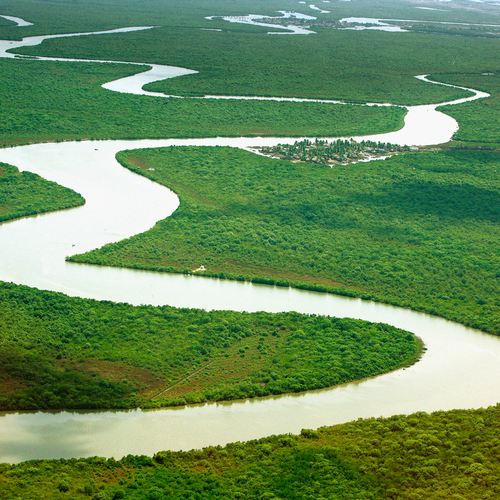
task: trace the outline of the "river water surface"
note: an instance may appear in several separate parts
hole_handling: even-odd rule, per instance
[[[16,462],[36,458],[82,457],[96,455],[119,458],[127,454],[152,454],[163,449],[179,450],[226,443],[349,421],[357,418],[444,409],[481,407],[497,403],[499,397],[500,363],[500,339],[448,321],[403,309],[370,302],[310,292],[197,277],[71,264],[64,262],[65,256],[86,251],[146,230],[158,220],[169,216],[179,204],[173,192],[119,166],[115,159],[116,152],[126,149],[175,145],[225,145],[245,148],[293,141],[297,139],[216,139],[81,142],[33,145],[0,150],[0,161],[15,165],[21,170],[28,170],[80,192],[88,202],[83,207],[0,224],[0,279],[77,296],[128,302],[245,311],[286,311],[343,316],[385,322],[410,331],[422,338],[428,349],[421,361],[411,367],[365,381],[336,388],[295,395],[157,411],[45,412],[19,412],[2,414],[0,418],[0,462]],[[380,140],[410,144],[436,144],[456,131],[456,121],[434,110],[437,105],[410,108],[403,131],[371,137]],[[430,135],[436,116],[445,117],[438,130]],[[128,79],[131,88],[137,89],[137,83]]]

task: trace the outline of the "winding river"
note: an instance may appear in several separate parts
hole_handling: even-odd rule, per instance
[[[172,410],[26,412],[4,413],[0,418],[0,462],[16,462],[37,458],[79,457],[96,455],[119,458],[127,454],[152,454],[163,449],[179,450],[221,444],[339,423],[362,417],[486,406],[498,403],[500,375],[500,342],[497,338],[436,317],[371,302],[303,291],[197,277],[71,264],[64,262],[65,255],[86,251],[146,230],[158,220],[169,216],[179,204],[176,195],[163,187],[120,167],[115,158],[116,152],[126,149],[175,145],[224,145],[245,148],[293,141],[297,138],[215,139],[76,142],[32,145],[0,150],[0,161],[16,165],[21,170],[28,170],[80,192],[88,202],[83,207],[0,224],[0,279],[77,296],[128,302],[247,311],[288,311],[345,316],[389,323],[413,332],[423,339],[428,350],[420,362],[409,368],[364,381],[330,389],[300,394],[228,403],[207,404]],[[410,107],[403,130],[370,138],[404,144],[435,144],[448,141],[458,126],[454,120],[436,111],[437,105]],[[155,66],[150,71],[112,83],[118,91],[140,93],[145,78],[151,81],[191,70]],[[24,42],[0,42],[0,54],[12,57],[5,49]],[[474,95],[453,104],[488,95],[473,91]]]

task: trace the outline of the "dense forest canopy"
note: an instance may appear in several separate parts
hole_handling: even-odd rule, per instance
[[[124,65],[0,59],[0,97],[2,104],[0,111],[0,146],[24,143],[72,140],[132,139],[178,137],[177,138],[275,135],[284,137],[308,135],[329,136],[348,136],[396,130],[403,126],[405,110],[399,107],[387,107],[347,106],[338,104],[259,101],[163,99],[117,93],[102,88],[101,84],[144,71],[145,67]]]
[[[388,325],[373,324],[359,320],[342,319],[286,313],[277,314],[179,309],[171,307],[135,306],[68,297],[64,295],[0,282],[0,410],[26,409],[156,407],[280,394],[328,387],[384,373],[416,361],[421,347],[414,335]]]

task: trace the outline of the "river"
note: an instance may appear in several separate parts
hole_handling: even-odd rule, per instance
[[[499,401],[495,381],[500,380],[500,339],[448,321],[408,310],[365,301],[303,291],[197,277],[71,264],[65,262],[64,256],[92,249],[146,230],[158,220],[170,215],[179,204],[176,195],[163,187],[120,167],[115,158],[116,152],[125,149],[174,145],[224,145],[246,148],[297,140],[269,138],[233,139],[217,138],[185,140],[102,141],[31,145],[0,150],[0,161],[15,165],[21,170],[28,170],[80,192],[88,202],[83,207],[11,221],[0,225],[0,279],[79,296],[133,303],[168,304],[176,306],[275,312],[288,310],[382,321],[413,332],[424,340],[428,350],[420,362],[409,368],[357,383],[335,388],[295,395],[157,411],[27,412],[4,413],[0,418],[0,462],[16,462],[37,458],[79,457],[96,455],[119,458],[129,453],[150,455],[162,449],[179,450],[221,444],[339,423],[365,417],[445,409],[488,406]],[[443,137],[451,137],[457,126],[455,121],[447,116],[431,138],[428,133],[437,117],[436,105],[410,108],[402,131],[371,137],[379,140],[411,144],[443,143]],[[137,89],[137,81],[127,79],[131,89]],[[472,99],[487,95],[476,93]]]

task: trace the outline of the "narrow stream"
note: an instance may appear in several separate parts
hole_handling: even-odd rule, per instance
[[[356,418],[443,409],[480,407],[494,404],[499,400],[500,360],[500,339],[448,321],[408,310],[365,301],[303,291],[196,277],[71,264],[64,262],[65,255],[83,252],[146,230],[158,220],[169,216],[178,207],[178,199],[172,192],[119,166],[114,156],[119,150],[172,145],[225,145],[244,148],[296,141],[279,138],[212,139],[81,142],[33,145],[0,150],[0,161],[15,165],[21,170],[28,170],[80,192],[88,202],[83,207],[0,224],[0,279],[77,296],[130,302],[244,311],[290,311],[351,317],[384,322],[412,331],[424,340],[428,350],[422,360],[412,367],[368,380],[336,388],[295,395],[157,411],[24,412],[4,413],[0,419],[0,462],[17,462],[35,458],[79,457],[96,455],[119,458],[127,454],[151,454],[163,449],[180,450],[244,440],[348,421]],[[402,131],[370,137],[379,140],[409,144],[434,144],[446,141],[456,129],[456,121],[435,111],[437,105],[410,107]],[[117,83],[125,93],[128,87],[137,90],[137,82],[130,78]],[[438,116],[444,117],[437,130],[433,128]],[[466,100],[487,96],[481,92]]]

